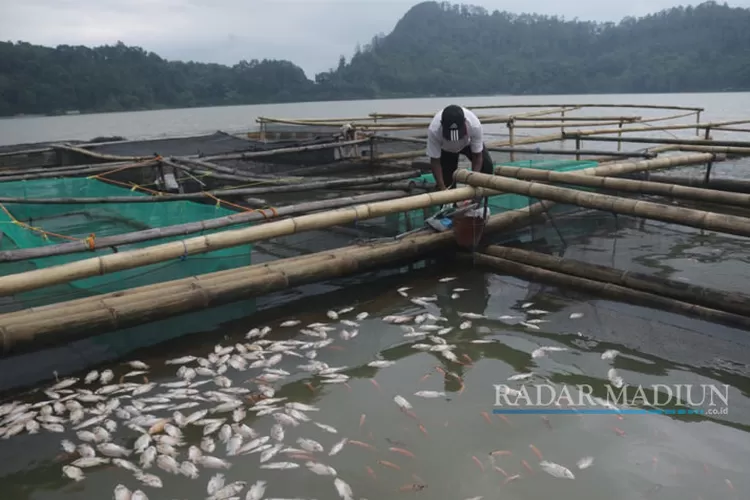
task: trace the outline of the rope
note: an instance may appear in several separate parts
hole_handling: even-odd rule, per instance
[[[60,234],[47,231],[41,228],[30,225],[17,220],[9,210],[2,204],[0,204],[0,209],[9,217],[10,221],[3,221],[3,223],[10,223],[25,228],[25,229],[40,233],[42,237],[46,240],[51,236],[72,241],[82,241],[78,238],[72,237]]]

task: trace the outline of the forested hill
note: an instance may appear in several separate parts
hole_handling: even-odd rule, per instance
[[[118,45],[93,48],[66,46],[51,48],[22,43],[0,43],[0,115],[50,113],[77,110],[85,112],[318,100],[428,95],[602,93],[750,90],[750,11],[709,2],[696,7],[676,8],[638,19],[627,18],[617,24],[574,21],[535,15],[519,15],[445,3],[423,2],[409,10],[389,35],[375,37],[370,44],[358,49],[349,63],[342,57],[334,70],[316,75],[314,82],[307,79],[302,69],[287,61],[243,61],[233,66],[169,61],[140,48]]]
[[[675,8],[639,19],[627,18],[617,24],[570,21],[538,15],[516,15],[497,11],[490,13],[482,8],[425,2],[415,6],[400,20],[390,35],[374,38],[370,44],[355,54],[350,63],[329,74],[317,76],[319,81],[329,81],[345,88],[365,89],[373,95],[390,94],[411,94],[462,95],[500,93],[523,94],[656,92],[750,90],[750,9],[734,8],[709,2],[693,7]]]

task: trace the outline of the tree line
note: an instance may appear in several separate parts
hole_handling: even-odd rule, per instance
[[[53,48],[24,43],[0,42],[0,115],[63,113],[67,111],[94,112],[282,102],[424,96],[446,96],[500,94],[645,93],[750,90],[750,9],[733,8],[710,1],[695,7],[677,7],[640,18],[626,18],[618,23],[600,23],[529,14],[515,14],[444,2],[423,2],[412,7],[398,22],[390,34],[377,36],[364,46],[358,46],[349,61],[342,55],[336,67],[309,80],[299,66],[284,60],[244,60],[232,66],[191,62],[168,61],[149,51],[121,43],[93,48],[64,45]]]

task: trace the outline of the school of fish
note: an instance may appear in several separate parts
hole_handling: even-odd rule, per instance
[[[116,467],[130,473],[130,480],[112,486],[113,500],[143,500],[165,498],[161,493],[165,477],[175,476],[206,484],[193,498],[211,500],[260,500],[272,497],[274,486],[263,473],[286,471],[290,474],[306,473],[328,478],[331,492],[344,500],[362,499],[368,492],[356,492],[331,464],[345,456],[348,446],[376,450],[370,442],[341,434],[337,428],[315,418],[320,408],[276,394],[292,378],[302,376],[311,391],[348,384],[347,366],[331,366],[322,360],[327,350],[357,338],[359,324],[368,318],[368,313],[351,307],[327,312],[325,320],[303,325],[299,319],[287,319],[272,327],[266,326],[250,329],[244,341],[231,345],[217,345],[204,357],[187,355],[165,361],[175,369],[176,379],[161,383],[150,380],[151,367],[142,361],[124,362],[119,370],[94,370],[81,377],[66,378],[33,393],[26,399],[0,404],[0,437],[7,440],[21,434],[60,433],[62,454],[61,474],[74,483],[86,480],[89,469]],[[436,297],[411,297],[407,286],[396,292],[423,310],[413,314],[385,316],[382,321],[399,326],[412,349],[440,354],[447,362],[471,367],[473,360],[458,354],[450,335],[472,327],[472,322],[486,317],[478,313],[459,313],[463,320],[457,327],[449,326],[446,319],[427,312]],[[387,403],[395,406],[426,435],[418,413],[430,400],[447,397],[444,391],[403,389],[400,394],[391,394]],[[501,485],[511,483],[532,472],[532,465],[522,459],[522,470],[506,472],[502,457],[514,454],[509,450],[487,450],[487,455],[470,457],[479,469],[501,474]],[[570,457],[575,467],[548,461],[532,443],[529,450],[538,458],[538,468],[553,478],[571,480],[595,463],[592,456]],[[521,305],[525,317],[517,323],[536,330],[547,311],[532,308],[532,302]],[[411,481],[397,490],[402,493],[427,491],[429,485],[415,473]],[[415,458],[404,444],[393,441],[388,449],[391,457]],[[566,348],[541,346],[531,353],[532,358],[550,356]],[[258,464],[252,470],[232,468],[240,457],[252,457]],[[397,460],[380,458],[372,466],[401,470]],[[620,388],[626,383],[613,367],[607,373],[610,383]],[[397,362],[373,358],[367,366],[385,370]],[[535,377],[535,373],[517,373],[508,380],[519,382]],[[298,332],[294,337],[273,340],[273,331]],[[451,371],[435,367],[447,377],[454,377],[463,391],[463,379]],[[245,381],[237,385],[226,373],[242,371]],[[602,361],[611,361],[620,353],[610,349],[601,355]],[[282,360],[295,362],[295,372],[278,368]],[[468,290],[453,287],[452,298]],[[366,423],[366,414],[358,415],[360,428]],[[456,278],[446,277],[438,281],[448,284]],[[475,339],[472,343],[489,343],[493,340]],[[367,466],[368,475],[375,476],[374,468]],[[481,416],[489,422],[492,418],[484,411]],[[572,313],[570,319],[580,318],[582,313]],[[482,500],[483,495],[465,499]],[[307,433],[310,437],[291,437]]]

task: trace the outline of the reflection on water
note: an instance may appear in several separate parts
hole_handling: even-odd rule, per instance
[[[22,500],[111,498],[116,484],[143,490],[151,499],[206,499],[209,479],[219,471],[227,482],[246,481],[240,499],[257,480],[267,481],[267,498],[337,498],[333,477],[312,473],[305,465],[307,455],[335,469],[339,478],[351,486],[355,498],[391,498],[395,495],[420,495],[434,499],[495,498],[611,498],[616,499],[747,498],[750,482],[744,473],[750,457],[748,379],[745,365],[748,342],[745,333],[652,310],[618,304],[463,267],[453,282],[438,281],[450,271],[433,269],[384,288],[373,286],[354,297],[350,290],[306,303],[295,303],[262,324],[248,323],[221,338],[204,338],[142,359],[149,365],[148,380],[160,384],[144,395],[120,394],[120,409],[140,408],[143,414],[172,418],[176,406],[182,415],[218,406],[211,393],[246,398],[247,394],[231,394],[232,387],[255,389],[261,368],[242,370],[229,366],[223,375],[233,382],[230,389],[219,388],[209,375],[197,375],[194,395],[175,396],[178,366],[164,364],[165,359],[189,355],[216,358],[214,345],[250,344],[245,335],[250,328],[273,327],[266,350],[291,339],[308,343],[287,347],[280,363],[271,368],[291,375],[272,384],[283,402],[294,401],[315,406],[320,411],[303,411],[296,425],[284,425],[283,445],[300,449],[299,438],[311,439],[323,445],[324,452],[281,452],[263,464],[290,461],[301,466],[291,470],[260,469],[260,452],[228,457],[218,429],[213,435],[217,449],[208,454],[231,462],[229,470],[215,470],[200,466],[197,480],[167,472],[154,465],[146,471],[161,477],[163,488],[144,487],[129,470],[108,464],[82,469],[87,479],[77,482],[62,476],[62,466],[75,460],[60,450],[60,440],[80,441],[68,423],[64,433],[20,434],[0,442],[0,485],[6,498]],[[602,389],[613,366],[628,384],[714,383],[731,385],[729,415],[700,417],[643,415],[492,415],[496,384],[507,383],[512,375],[531,372],[556,384],[588,384]],[[449,361],[439,351],[422,352],[414,344],[434,345],[441,341],[409,334],[433,323],[451,331],[427,331],[452,346],[459,363]],[[324,383],[326,376],[312,375],[299,367],[318,361],[340,368],[350,378],[344,383]],[[177,445],[176,463],[188,460],[188,446],[201,444],[205,428],[192,424],[183,428],[184,444]],[[108,417],[118,424],[111,441],[131,450],[139,433],[127,428],[121,414],[114,412]],[[277,419],[250,411],[238,420],[266,437]],[[309,343],[322,340],[298,331],[317,321],[335,328],[326,333],[335,342],[315,350]],[[576,480],[557,479],[540,469],[538,453],[545,459],[571,469]],[[384,321],[385,316],[420,316],[424,323],[400,325]],[[541,346],[567,348],[538,358],[530,354]],[[396,362],[382,369],[366,366],[377,358]],[[116,379],[134,368],[119,364],[111,367]],[[402,395],[414,408],[403,412],[393,399]],[[329,455],[329,450],[344,437],[350,440],[337,455]],[[594,458],[592,466],[581,471],[575,464],[587,455]],[[445,392],[444,396],[424,399],[414,395],[418,391]],[[205,418],[233,421],[232,412],[208,414]],[[601,360],[602,352],[616,348],[621,354],[611,361]],[[332,321],[324,310],[340,310],[354,308]],[[300,319],[301,325],[282,328],[282,320]],[[28,396],[31,403],[50,397],[40,392]],[[343,331],[359,331],[353,339],[342,340]],[[140,375],[125,380],[143,387]],[[96,390],[102,383],[72,387]],[[366,320],[354,320],[362,312],[370,313]],[[95,402],[82,404],[97,411]],[[138,455],[127,458],[139,465]],[[210,366],[215,372],[222,362]]]

